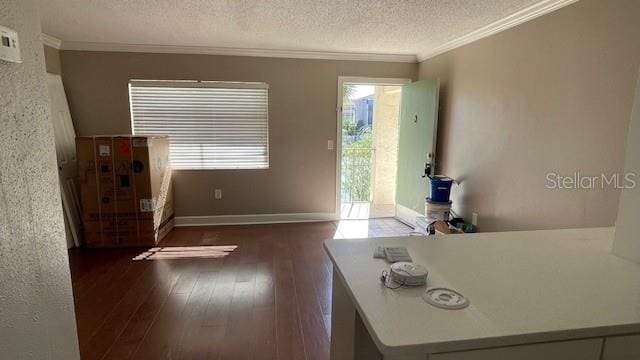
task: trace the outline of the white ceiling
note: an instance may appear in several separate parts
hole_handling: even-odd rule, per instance
[[[180,46],[185,47],[213,47],[308,51],[427,56],[465,36],[492,23],[509,20],[509,16],[520,12],[531,18],[542,7],[550,11],[548,7],[573,2],[563,0],[164,0],[41,0],[43,32],[69,43],[95,43]]]

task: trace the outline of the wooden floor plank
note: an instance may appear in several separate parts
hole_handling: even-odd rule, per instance
[[[143,303],[145,299],[158,284],[155,280],[156,274],[152,263],[138,265],[144,267],[144,272],[138,280],[121,299],[119,303],[111,309],[110,313],[105,317],[102,324],[91,336],[85,346],[81,346],[81,352],[82,358],[99,359],[104,355],[111,345],[121,334],[134,314]]]
[[[277,306],[276,313],[276,317],[277,355],[279,360],[299,360],[306,359],[298,311],[296,307]]]
[[[277,350],[279,359],[288,360],[306,359],[305,350],[303,337],[295,288],[295,280],[290,250],[284,241],[284,243],[277,244],[279,253],[275,261],[275,269],[276,283],[275,287]]]
[[[305,252],[305,244],[293,238],[289,240],[294,253],[293,262],[293,269],[295,276],[295,288],[302,331],[305,347],[306,358],[309,360],[328,359],[329,355],[328,351],[329,347],[329,339],[326,335],[326,331],[319,297],[314,286],[313,269],[309,266],[312,262],[310,261],[311,255]]]
[[[181,319],[175,326],[179,328],[178,333],[179,338],[176,343],[171,352],[172,358],[179,359],[195,359],[208,352],[208,346],[199,335],[206,335],[211,329],[203,329],[202,324],[209,300],[215,286],[217,276],[217,272],[201,272],[188,299],[185,311]],[[217,329],[213,329],[215,333]]]
[[[98,329],[104,322],[106,318],[118,305],[126,293],[138,280],[146,268],[144,265],[133,266],[130,264],[121,269],[121,273],[107,278],[104,286],[98,286],[88,295],[80,299],[76,300],[76,308],[77,326],[78,332],[84,333],[89,335],[79,341],[81,354],[85,353],[88,349],[90,340]]]
[[[182,328],[179,324],[181,323],[188,300],[195,285],[197,277],[197,268],[192,264],[185,264],[176,267],[180,273],[180,277],[167,299],[153,321],[151,325],[133,356],[136,359],[171,359],[176,343],[179,339],[181,334]],[[188,292],[184,289],[192,289]],[[177,262],[180,260],[173,260]]]
[[[117,338],[103,357],[103,359],[114,360],[127,359],[131,359],[143,340],[149,329],[167,300],[180,275],[179,273],[169,271],[166,263],[159,263],[157,269],[159,276],[156,278],[158,283],[145,299],[141,306],[135,312],[118,338]],[[83,334],[79,332],[79,335],[82,339]]]
[[[230,306],[236,283],[237,271],[237,257],[235,253],[224,259],[223,265],[217,276],[216,283],[207,305],[203,318],[202,326],[226,326],[228,318],[228,310]]]
[[[250,358],[252,360],[274,360],[278,359],[277,348],[276,325],[276,313],[275,306],[269,307],[254,307],[253,312],[253,322],[254,326],[253,331],[253,339],[252,350]]]
[[[121,276],[125,268],[131,264],[127,256],[131,253],[117,249],[88,249],[89,253],[88,256],[93,258],[96,262],[94,267],[87,271],[91,274],[76,281],[73,288],[74,292],[74,302],[82,307],[85,298],[90,297],[96,298],[95,292],[103,290],[100,285],[112,283],[114,278]],[[96,256],[99,251],[104,251],[109,256]]]
[[[243,282],[236,282],[231,303],[228,310],[229,314],[229,321],[226,327],[226,332],[224,342],[225,349],[220,358],[222,360],[240,360],[249,359],[251,352],[251,346],[253,343],[253,331],[254,327],[253,320],[253,304],[255,281],[247,281]]]

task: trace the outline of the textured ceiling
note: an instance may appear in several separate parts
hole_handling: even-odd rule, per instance
[[[443,44],[536,3],[541,0],[41,0],[44,32],[66,41],[131,44],[245,48],[391,54],[424,54]]]

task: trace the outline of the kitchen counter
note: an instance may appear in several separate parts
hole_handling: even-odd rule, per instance
[[[579,339],[602,338],[615,335],[640,333],[640,265],[610,254],[614,228],[580,229],[509,232],[438,236],[326,240],[325,248],[334,265],[334,318],[332,326],[332,360],[357,357],[358,345],[353,356],[354,329],[360,321],[383,359],[425,359],[425,355],[488,348]],[[425,287],[391,290],[381,285],[379,274],[390,266],[386,261],[372,258],[375,246],[406,246],[414,262],[426,266],[429,271],[428,287],[450,287],[470,299],[470,306],[461,310],[448,310],[436,308],[426,303],[421,297]],[[350,305],[357,313],[354,321],[350,318]]]

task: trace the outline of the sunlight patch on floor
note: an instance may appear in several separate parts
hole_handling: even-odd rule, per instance
[[[138,255],[132,259],[136,261],[147,260],[174,259],[212,258],[221,258],[227,256],[232,252],[237,249],[238,246],[234,245],[230,245],[226,246],[199,246],[177,247],[154,247]]]
[[[381,237],[408,236],[413,230],[412,228],[393,218],[379,218],[381,219],[358,220],[342,220],[338,222],[337,229],[334,235],[334,239],[351,239],[356,238]]]
[[[370,206],[370,202],[351,202],[347,203],[341,203],[341,219],[345,220],[349,219],[350,220],[364,220],[369,218]]]

